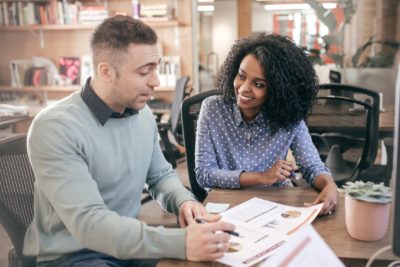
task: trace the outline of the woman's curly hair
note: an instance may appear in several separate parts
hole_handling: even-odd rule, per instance
[[[293,40],[288,37],[272,34],[259,34],[250,37],[237,40],[230,51],[218,75],[218,88],[221,92],[225,101],[231,103],[236,101],[235,93],[233,84],[238,72],[242,59],[249,54],[253,54],[259,61],[263,69],[267,84],[267,98],[262,111],[267,116],[272,134],[274,134],[280,129],[290,130],[306,117],[314,102],[318,89],[318,78],[311,62],[303,48],[295,44]]]

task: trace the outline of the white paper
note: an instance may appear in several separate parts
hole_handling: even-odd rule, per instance
[[[260,227],[274,229],[278,231],[289,235],[291,234],[304,224],[311,223],[319,213],[323,205],[323,203],[309,207],[296,207],[284,205],[277,203],[257,198],[253,198],[232,208],[221,214],[223,218],[227,218],[241,221],[247,224]]]
[[[283,246],[290,235],[299,229],[304,225],[311,223],[319,213],[323,204],[320,204],[309,207],[294,207],[264,200],[257,198],[253,198],[234,207],[220,214],[223,220],[232,223],[236,226],[235,231],[239,233],[240,237],[231,236],[230,243],[230,247],[223,257],[217,260],[218,261],[231,266],[251,266],[271,256],[278,251]]]
[[[205,207],[208,213],[220,213],[228,209],[229,208],[229,204],[227,203],[218,203],[208,202]]]
[[[1,104],[0,104],[0,116],[12,116],[27,115],[28,113],[28,106],[22,105]]]
[[[276,266],[285,267],[295,267],[299,266],[316,267],[324,266],[325,267],[344,267],[344,265],[314,229],[311,225],[306,225],[290,237],[284,245],[272,256],[263,262],[259,267],[272,267]]]
[[[218,259],[219,262],[232,266],[251,266],[269,257],[275,253],[277,249],[283,245],[288,236],[271,229],[258,227],[249,225],[242,222],[231,219],[226,219],[224,220],[236,225],[235,232],[237,232],[241,235],[238,237],[231,235],[229,242],[229,248],[222,258]]]

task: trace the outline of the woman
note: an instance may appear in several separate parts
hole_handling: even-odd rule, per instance
[[[321,160],[317,151],[313,144],[304,120],[315,99],[318,88],[318,79],[311,62],[302,48],[296,45],[290,38],[272,34],[262,34],[238,40],[229,53],[218,76],[219,89],[222,95],[210,97],[203,102],[197,127],[196,148],[196,174],[199,185],[205,187],[240,188],[253,185],[284,186],[292,185],[289,178],[293,177],[294,167],[292,163],[285,160],[289,149],[293,152],[296,162],[306,181],[320,191],[319,196],[310,204],[324,203],[320,214],[326,214],[335,209],[337,198],[337,188],[329,171]]]

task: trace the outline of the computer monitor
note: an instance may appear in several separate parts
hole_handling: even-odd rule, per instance
[[[399,64],[398,71],[395,90],[396,88],[395,115],[395,122],[394,147],[393,163],[392,180],[392,186],[394,198],[393,203],[393,226],[392,245],[393,253],[400,257],[400,147],[400,143],[399,139],[400,135],[400,82],[400,66]]]

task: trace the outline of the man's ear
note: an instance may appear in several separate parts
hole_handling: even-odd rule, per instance
[[[113,67],[112,67],[107,63],[102,62],[98,64],[97,70],[100,78],[106,82],[111,83],[115,77],[115,71]]]

